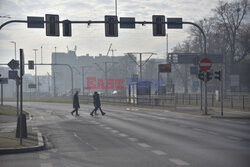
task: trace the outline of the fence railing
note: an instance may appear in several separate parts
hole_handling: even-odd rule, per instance
[[[178,94],[156,95],[151,95],[135,97],[113,96],[101,96],[101,102],[104,103],[117,103],[124,104],[137,105],[158,106],[188,106],[186,105],[195,106],[200,106],[200,101],[201,103],[200,97],[201,99],[200,94],[182,94],[178,93]],[[246,111],[250,111],[250,94],[248,93],[226,93],[224,94],[223,103],[225,108],[230,108],[242,110]],[[219,95],[213,94],[208,94],[207,98],[208,106],[209,107],[220,107],[221,100]],[[80,99],[88,102],[91,103],[93,102],[93,97],[91,96],[80,96]]]

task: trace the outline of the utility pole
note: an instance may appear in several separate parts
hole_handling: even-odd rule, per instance
[[[35,66],[35,79],[36,91],[35,95],[37,96],[37,85],[38,87],[37,82],[37,66]],[[36,53],[38,49],[33,49],[33,50],[35,53],[35,63],[36,65],[36,60],[37,58]]]
[[[53,82],[54,86],[53,91],[54,89],[54,97],[56,97],[56,78],[55,73],[56,75],[55,71],[55,67],[54,66],[53,78]],[[57,64],[56,57],[56,46],[55,49],[55,54],[54,58],[55,64]],[[73,93],[73,90],[72,91]]]
[[[16,42],[14,41],[12,41],[10,42],[14,44],[15,54],[15,61],[16,59]]]
[[[47,71],[48,79],[48,93],[50,96],[50,75]]]
[[[112,63],[119,63],[117,62],[100,62],[105,64],[105,69],[104,69],[97,63],[93,63],[96,64],[99,68],[99,69],[105,73],[105,79],[107,83],[107,81],[108,73],[111,69],[113,65],[112,65],[110,69],[108,69],[107,65],[108,67],[108,63],[114,64]],[[106,89],[106,95],[108,95],[108,89]]]
[[[41,45],[41,64],[43,64],[43,56],[42,51],[43,47]]]
[[[84,76],[84,68],[93,67],[91,66],[82,66],[82,80],[83,90],[83,94],[84,96],[85,84],[84,79],[85,81]]]
[[[18,116],[19,110],[19,80],[17,77],[16,82],[16,97],[17,105],[16,112],[16,116]],[[14,44],[15,54],[15,61],[16,59],[16,42],[14,41],[12,41],[10,42]]]
[[[117,0],[115,0],[115,14],[117,17]]]
[[[132,52],[130,53],[124,53],[126,54],[139,66],[140,70],[140,81],[142,81],[142,68],[148,61],[153,55],[156,55],[156,53],[150,52]],[[135,54],[139,54],[140,58],[139,60],[139,64],[138,65],[137,61],[133,59],[134,58],[130,56]],[[142,64],[142,57],[144,53],[145,55],[150,54],[149,58]]]

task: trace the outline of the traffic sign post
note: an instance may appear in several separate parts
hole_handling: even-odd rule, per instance
[[[211,73],[207,71],[212,67],[212,63],[211,60],[207,58],[203,58],[199,63],[200,70],[205,71],[204,81],[205,97],[204,99],[205,103],[205,107],[204,105],[205,109],[204,114],[207,115],[207,83],[210,79],[211,77]]]

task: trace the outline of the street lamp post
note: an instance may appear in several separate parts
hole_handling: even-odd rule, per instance
[[[15,61],[16,59],[16,42],[14,41],[12,41],[10,42],[14,44],[15,52]]]
[[[36,93],[35,93],[37,96],[37,66],[35,66],[35,81],[36,89]],[[33,50],[35,53],[35,65],[36,63],[36,57],[37,59],[36,53],[38,49],[33,49]]]
[[[16,115],[17,116],[18,116],[19,110],[19,83],[17,78],[16,81],[16,94],[17,100],[16,98],[17,102]],[[10,42],[14,44],[15,54],[15,61],[16,59],[16,42],[14,41],[12,41]]]

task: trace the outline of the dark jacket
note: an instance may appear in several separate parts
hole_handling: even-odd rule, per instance
[[[101,105],[99,94],[94,94],[93,97],[94,106],[96,107],[100,107]]]
[[[79,101],[78,94],[75,94],[73,98],[73,108],[80,108]]]

